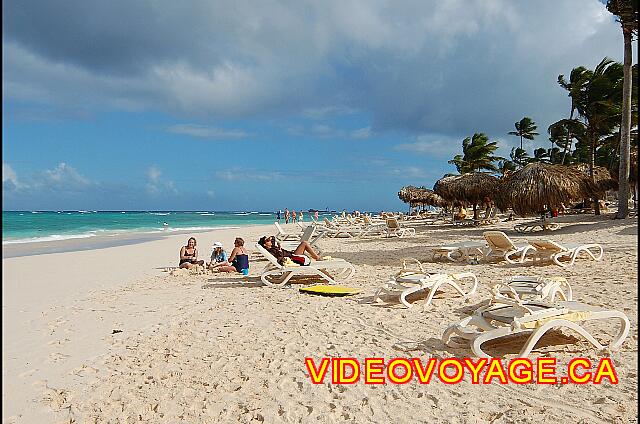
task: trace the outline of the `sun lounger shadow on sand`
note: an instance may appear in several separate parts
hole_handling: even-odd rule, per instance
[[[203,289],[223,289],[228,288],[232,289],[237,288],[256,288],[265,287],[265,285],[261,282],[259,277],[244,277],[243,279],[233,280],[226,279],[222,281],[217,281],[214,279],[209,279],[207,283],[202,286]]]

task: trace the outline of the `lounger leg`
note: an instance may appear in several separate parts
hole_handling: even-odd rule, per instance
[[[481,358],[491,358],[491,356],[487,354],[481,349],[481,345],[486,342],[495,339],[503,337],[509,335],[517,334],[520,332],[516,331],[515,332],[509,327],[505,327],[496,329],[482,333],[473,339],[471,345],[471,349],[476,357]]]
[[[562,319],[557,319],[549,322],[534,330],[534,331],[529,338],[520,352],[519,357],[527,357],[533,349],[535,345],[544,334],[551,329],[561,327],[566,327],[572,329],[582,336],[594,346],[601,350],[605,348],[589,333],[583,328],[574,322]]]

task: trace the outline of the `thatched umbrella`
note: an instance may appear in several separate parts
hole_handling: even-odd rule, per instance
[[[402,188],[398,194],[399,198],[405,203],[409,203],[411,207],[422,205],[441,206],[445,204],[443,199],[432,191],[423,187],[407,186]]]
[[[531,163],[507,176],[502,182],[496,200],[499,208],[503,210],[511,206],[515,212],[522,216],[542,213],[546,209],[560,208],[563,203],[590,197],[595,190],[588,176],[574,167],[559,165],[552,165],[539,162]]]
[[[411,208],[412,207],[413,207],[412,201],[413,197],[412,195],[414,190],[417,188],[413,186],[404,186],[406,187],[402,187],[398,194],[399,199],[405,203],[409,203]]]
[[[600,166],[594,166],[593,172],[594,180],[597,190],[599,194],[603,194],[608,190],[617,190],[618,186],[617,179],[614,179],[610,172],[607,168]],[[580,171],[589,178],[591,178],[589,174],[590,172],[588,164],[582,163],[572,165],[570,166]]]
[[[474,219],[477,219],[477,205],[483,203],[486,198],[492,199],[498,188],[498,180],[495,176],[485,173],[475,172],[458,175],[444,177],[436,182],[434,186],[434,192],[440,195],[444,200],[452,203],[458,201],[472,204],[474,212]]]

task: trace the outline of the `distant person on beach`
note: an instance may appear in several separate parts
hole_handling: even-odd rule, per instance
[[[315,219],[316,223],[318,220],[319,214],[320,213],[316,210],[314,214]]]
[[[274,236],[264,236],[257,242],[276,258],[279,264],[284,264],[285,258],[289,258],[294,262],[300,265],[309,265],[310,261],[309,257],[305,256],[305,253],[315,260],[322,259],[307,241],[302,241],[293,252],[284,249],[279,245]]]
[[[215,272],[235,272],[235,268],[228,262],[228,258],[227,254],[224,250],[222,243],[217,240],[213,245],[213,251],[211,255],[211,261],[207,264],[207,268]]]
[[[292,218],[291,222],[293,223],[296,222],[297,218],[297,213],[294,209],[292,212]]]
[[[180,251],[180,255],[179,268],[183,268],[190,269],[195,265],[204,265],[204,260],[197,260],[198,252],[196,248],[196,238],[192,237],[188,239],[187,245],[182,247]]]
[[[280,223],[281,218],[281,214],[280,210],[278,210],[276,216],[278,224],[279,223]]]
[[[290,213],[286,207],[284,213],[285,219],[285,223],[286,225],[289,221]]]
[[[167,231],[166,230],[168,229],[169,225],[167,222],[163,222],[163,230]]]
[[[226,271],[231,272],[235,271],[243,274],[248,276],[249,266],[249,258],[247,250],[244,247],[244,241],[241,237],[237,237],[234,242],[234,247],[229,258],[233,271]]]
[[[304,218],[303,217],[303,212],[302,209],[299,213],[299,222],[303,222]]]

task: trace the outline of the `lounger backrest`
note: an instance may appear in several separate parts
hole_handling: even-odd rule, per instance
[[[315,230],[314,226],[310,225],[304,229],[304,230],[300,238],[300,241],[310,241],[310,240],[313,235],[314,230]]]
[[[325,224],[328,228],[334,228],[334,227],[333,223],[329,221],[325,216],[323,219],[323,220]]]
[[[285,235],[287,234],[282,228],[278,222],[277,221],[273,223],[276,227],[279,233],[279,235]]]
[[[559,252],[567,250],[565,247],[551,240],[545,239],[538,239],[534,240],[531,240],[528,242],[538,250],[553,251]]]
[[[262,246],[258,243],[256,243],[256,247],[261,254],[267,259],[275,266],[279,268],[283,267],[278,263],[277,259]]]
[[[400,226],[396,218],[387,218],[386,221],[387,227],[390,229],[399,229],[400,227]]]
[[[511,239],[503,232],[499,231],[487,231],[482,234],[492,250],[505,251],[515,249],[517,249],[515,245]]]

